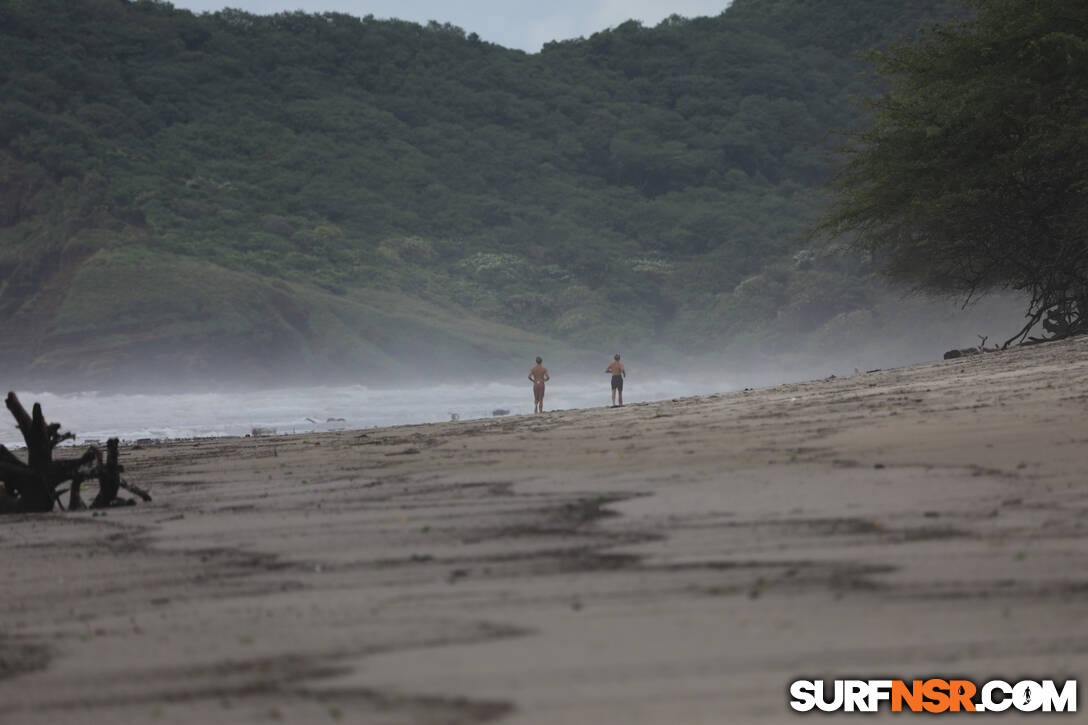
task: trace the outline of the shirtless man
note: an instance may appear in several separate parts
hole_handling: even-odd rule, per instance
[[[534,402],[534,413],[542,413],[545,390],[545,384],[550,378],[549,374],[546,368],[542,366],[542,357],[536,357],[536,366],[531,369],[527,378],[533,382]]]
[[[609,364],[604,372],[612,374],[611,383],[612,406],[616,408],[617,390],[619,394],[619,406],[623,406],[622,395],[624,379],[626,374],[624,365],[620,361],[621,356],[615,353],[614,361]]]

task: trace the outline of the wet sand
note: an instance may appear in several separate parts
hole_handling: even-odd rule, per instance
[[[306,435],[168,443],[122,450],[129,480],[151,489],[155,501],[125,509],[4,518],[0,642],[0,721],[18,723],[364,722],[369,723],[795,723],[787,702],[788,682],[803,677],[1085,677],[1088,667],[1088,337],[1074,340],[837,379],[670,401],[495,419]]]

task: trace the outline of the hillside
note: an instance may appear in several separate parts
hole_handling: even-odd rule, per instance
[[[0,0],[0,85],[0,314],[8,347],[4,364],[14,377],[63,375],[103,382],[154,366],[155,374],[197,380],[294,374],[347,377],[429,374],[445,363],[490,360],[497,368],[542,347],[572,358],[585,350],[659,348],[697,355],[753,345],[771,350],[866,319],[889,299],[863,264],[830,246],[805,248],[799,238],[824,205],[822,185],[834,170],[835,130],[861,124],[850,97],[870,91],[853,52],[909,35],[960,8],[950,0],[902,2],[738,0],[717,18],[669,19],[653,29],[631,22],[582,40],[550,44],[535,56],[491,45],[458,28],[328,14],[256,16],[232,10],[198,16],[154,0]]]

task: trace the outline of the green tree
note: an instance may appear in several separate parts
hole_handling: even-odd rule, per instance
[[[398,316],[430,315],[403,300],[471,311],[472,316],[587,345],[674,345],[709,352],[757,328],[760,341],[810,334],[854,299],[838,292],[869,276],[819,253],[798,263],[796,239],[823,208],[825,195],[807,193],[834,173],[830,152],[839,142],[824,131],[857,123],[849,95],[868,91],[852,54],[961,10],[957,0],[736,0],[718,17],[667,20],[654,29],[630,22],[587,39],[551,43],[538,55],[500,48],[452,26],[291,12],[262,17],[233,9],[196,15],[162,0],[0,0],[0,331],[25,342],[0,361],[3,368],[39,370],[50,354],[109,370],[98,356],[99,333],[114,330],[109,352],[131,361],[169,348],[237,363],[232,347],[203,342],[228,329],[237,349],[264,350],[282,311],[265,289],[292,288],[312,312],[307,355],[349,346],[344,335],[359,335],[359,349],[395,351],[406,327],[380,305],[348,314],[362,300],[398,298]],[[217,305],[177,306],[174,298],[203,297],[208,279],[224,283]],[[98,293],[103,258],[126,296]],[[431,254],[395,240],[422,240]],[[299,343],[294,323],[282,344]],[[157,342],[133,330],[156,330]]]
[[[870,129],[857,135],[845,169],[837,181],[838,199],[817,228],[833,234],[853,234],[858,247],[870,251],[892,277],[911,282],[921,289],[972,297],[989,290],[1006,288],[1025,292],[1030,299],[1025,327],[1005,344],[1025,338],[1039,321],[1056,337],[1088,331],[1088,6],[1077,0],[971,0],[974,18],[935,28],[917,41],[868,55],[890,84],[887,91],[870,102],[876,120]]]

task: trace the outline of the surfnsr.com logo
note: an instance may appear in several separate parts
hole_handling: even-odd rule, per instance
[[[1060,684],[1053,680],[1025,680],[1012,683],[1002,680],[991,680],[979,685],[969,680],[932,678],[924,680],[797,680],[790,684],[790,706],[797,712],[876,712],[886,706],[892,712],[906,712],[935,714],[953,712],[1002,712],[1010,710],[1023,712],[1066,713],[1077,711],[1077,680],[1067,680]]]

